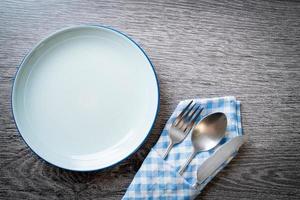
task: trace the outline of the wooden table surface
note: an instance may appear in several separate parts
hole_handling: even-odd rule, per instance
[[[1,0],[0,5],[0,199],[121,199],[146,155],[157,140],[166,121],[179,101],[188,98],[233,95],[242,102],[243,129],[249,140],[241,149],[238,155],[202,192],[197,199],[300,199],[300,43],[300,2],[294,1],[195,1],[133,1],[117,0],[109,2],[92,0],[80,1],[31,1]],[[158,118],[149,138],[139,150],[127,159],[116,166],[103,171],[84,173],[66,171],[47,164],[32,153],[22,140],[15,126],[11,110],[11,90],[15,72],[24,55],[38,42],[52,32],[65,27],[79,24],[99,24],[111,26],[127,34],[143,47],[154,64],[160,84],[161,103]]]

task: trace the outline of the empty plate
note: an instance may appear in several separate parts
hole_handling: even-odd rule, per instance
[[[50,163],[66,169],[81,171],[87,171],[101,169],[113,165],[127,157],[132,153],[142,144],[152,127],[158,111],[159,99],[159,88],[154,69],[149,59],[140,47],[125,35],[109,28],[97,26],[79,26],[62,30],[53,34],[38,44],[25,58],[21,64],[15,78],[12,95],[12,105],[15,121],[21,135],[30,148],[39,156]]]

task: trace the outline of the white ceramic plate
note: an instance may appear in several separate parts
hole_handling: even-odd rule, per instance
[[[55,33],[40,43],[26,56],[19,69],[15,79],[12,95],[12,103],[14,118],[20,133],[31,149],[42,158],[52,164],[69,170],[87,171],[101,169],[113,165],[127,157],[132,153],[142,144],[152,127],[158,111],[159,99],[159,90],[155,72],[150,61],[140,47],[125,35],[109,28],[96,26],[80,26],[66,29]]]

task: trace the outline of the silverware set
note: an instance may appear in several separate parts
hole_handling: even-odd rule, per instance
[[[203,151],[207,151],[215,147],[221,140],[224,136],[226,131],[227,123],[227,118],[225,114],[221,112],[212,113],[204,117],[200,122],[196,124],[198,118],[203,110],[200,105],[198,105],[192,101],[182,110],[182,111],[176,118],[172,124],[169,130],[169,137],[170,141],[167,149],[163,156],[164,160],[165,159],[174,145],[179,143],[183,141],[192,130],[192,135],[191,139],[192,141],[193,149],[192,153],[183,166],[179,170],[179,174],[182,175],[186,168],[192,160],[199,152]]]

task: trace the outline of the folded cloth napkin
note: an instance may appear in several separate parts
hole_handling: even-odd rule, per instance
[[[201,152],[197,154],[181,176],[178,172],[179,169],[184,163],[192,152],[191,133],[180,143],[173,147],[165,160],[163,160],[162,156],[166,150],[169,142],[168,130],[177,116],[182,110],[191,100],[181,101],[178,105],[165,126],[158,141],[147,156],[124,195],[123,200],[134,199],[194,199],[211,179],[233,158],[241,145],[243,140],[236,145],[232,147],[233,151],[228,154],[228,152],[223,154],[219,151],[229,151],[228,147],[221,148],[227,144],[233,143],[233,138],[242,138],[242,131],[240,109],[240,102],[233,97],[220,97],[222,98],[199,99],[192,99],[204,108],[199,119],[208,114],[215,112],[224,112],[227,117],[227,128],[225,136],[217,146],[211,150],[206,152]],[[197,182],[197,169],[203,165],[203,173],[207,172],[208,174],[204,174],[204,179],[201,183]],[[211,166],[215,164],[216,166]]]

